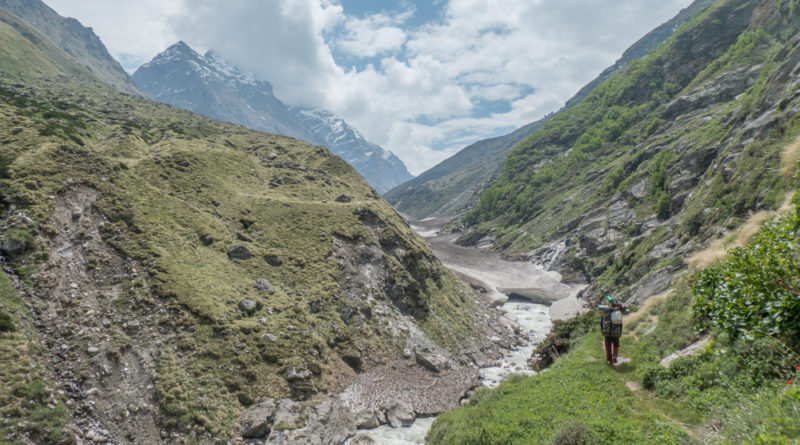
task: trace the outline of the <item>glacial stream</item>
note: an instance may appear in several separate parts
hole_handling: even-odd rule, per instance
[[[474,285],[482,287],[486,290],[486,298],[497,303],[504,301],[500,306],[506,317],[519,323],[521,334],[526,340],[522,346],[512,350],[498,361],[497,366],[482,368],[480,372],[481,382],[488,387],[495,387],[512,374],[522,374],[531,375],[536,373],[527,366],[527,361],[537,344],[544,339],[551,328],[551,307],[518,297],[509,298],[504,294],[534,294],[546,301],[559,301],[556,318],[580,307],[575,297],[582,287],[573,287],[562,284],[558,274],[546,271],[541,267],[528,262],[513,262],[502,259],[499,255],[484,248],[467,248],[455,245],[453,235],[440,235],[437,230],[442,224],[434,219],[411,223],[413,228],[429,241],[435,254],[449,268]],[[371,437],[376,444],[399,445],[424,444],[425,437],[436,417],[417,418],[411,427],[393,428],[387,425],[369,430],[360,430],[358,435],[364,433]]]

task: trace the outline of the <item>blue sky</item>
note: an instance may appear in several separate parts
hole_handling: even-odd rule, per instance
[[[628,46],[690,4],[691,0],[405,0],[390,2],[359,0],[133,0],[122,2],[102,0],[44,0],[60,14],[78,18],[84,25],[93,27],[115,57],[130,71],[181,39],[200,52],[209,49],[273,85],[278,98],[290,104],[324,107],[344,118],[369,139],[396,153],[416,175],[475,141],[507,133],[561,107],[579,89],[617,59]]]

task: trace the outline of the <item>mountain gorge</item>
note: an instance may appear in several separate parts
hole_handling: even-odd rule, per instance
[[[281,443],[342,441],[362,422],[386,423],[387,404],[352,411],[334,396],[370,372],[387,367],[415,379],[447,379],[434,407],[411,401],[411,413],[452,407],[475,382],[477,361],[490,360],[497,348],[487,338],[510,338],[510,328],[493,328],[489,311],[475,300],[471,289],[440,264],[423,241],[351,166],[325,148],[282,136],[257,132],[117,91],[23,20],[0,8],[0,51],[2,58],[0,121],[4,136],[0,148],[0,251],[4,260],[0,280],[0,408],[3,418],[0,435],[15,443],[182,443],[187,440],[207,443],[243,435]],[[389,387],[382,387],[389,405],[401,397]]]
[[[203,55],[196,52],[182,41],[172,46],[138,69],[131,77],[138,87],[156,100],[199,113],[222,121],[234,123],[258,130],[289,136],[316,144],[324,145],[355,167],[380,194],[411,178],[404,164],[395,155],[368,141],[341,119],[324,110],[288,106],[274,96],[272,86],[267,82],[258,80],[224,61],[216,54],[210,51]]]
[[[0,444],[142,443],[367,444],[413,435],[429,444],[645,444],[794,443],[800,433],[800,183],[800,0],[699,0],[641,39],[557,112],[506,135],[477,142],[413,180],[399,160],[327,110],[284,105],[268,84],[238,70],[212,51],[202,55],[180,41],[135,72],[136,88],[91,30],[35,1],[0,0]],[[603,360],[600,299],[609,295],[627,304],[617,352]],[[406,221],[399,212],[418,218],[437,217],[425,222]],[[565,302],[576,310],[557,317]]]

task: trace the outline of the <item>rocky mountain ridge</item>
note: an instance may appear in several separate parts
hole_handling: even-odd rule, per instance
[[[339,118],[324,110],[288,106],[274,96],[272,86],[267,82],[256,79],[223,60],[211,50],[202,56],[183,42],[178,42],[138,69],[133,75],[134,82],[144,91],[156,100],[220,120],[245,126],[254,129],[289,136],[316,144],[324,145],[353,165],[380,193],[412,177],[402,162],[395,155],[368,141],[355,130]]]
[[[756,2],[729,0],[716,3],[644,58],[597,87],[581,103],[554,118],[512,150],[499,180],[481,196],[480,204],[465,217],[469,227],[461,242],[471,243],[485,237],[510,254],[552,266],[571,281],[593,283],[588,295],[596,296],[617,290],[634,303],[668,288],[674,274],[686,267],[682,260],[714,239],[726,242],[727,233],[761,211],[779,209],[795,181],[780,174],[781,151],[795,139],[797,99],[795,95],[798,17],[794,6],[766,0]]]
[[[567,111],[579,103],[595,88],[615,73],[622,71],[635,60],[643,57],[665,40],[681,25],[711,5],[714,0],[696,0],[674,17],[647,34],[627,49],[617,61],[579,91],[557,112],[522,127],[507,135],[475,142],[444,161],[419,175],[415,178],[399,185],[385,194],[386,199],[400,211],[417,219],[432,217],[451,217],[460,216],[477,204],[483,191],[499,178],[505,160],[516,145],[539,129],[554,116]]]

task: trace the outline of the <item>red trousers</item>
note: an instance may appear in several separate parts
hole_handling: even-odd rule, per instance
[[[611,337],[605,336],[604,347],[605,345],[606,361],[609,363],[616,363],[619,349],[619,337]]]

